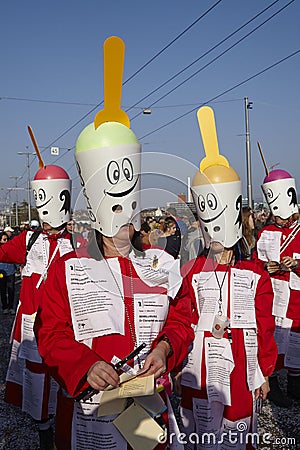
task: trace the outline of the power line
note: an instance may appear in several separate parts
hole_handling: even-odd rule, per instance
[[[257,18],[269,9],[275,4],[281,0],[275,0],[272,4],[265,8],[257,14],[251,19],[246,22],[241,26],[227,36],[195,60],[184,68],[171,77],[169,79],[153,90],[148,94],[139,100],[132,106],[126,110],[127,113],[132,109],[145,100],[160,89],[165,86],[194,65],[196,63],[221,45],[248,25]]]
[[[202,18],[210,11],[219,4],[221,0],[219,0],[207,11],[203,14],[195,21],[152,58],[122,84],[125,84],[129,81],[135,76],[144,68],[164,51],[178,39],[196,23]],[[102,101],[89,111],[80,119],[74,124],[66,130],[42,151],[43,152],[48,148],[49,148],[57,141],[75,127],[100,106],[104,102]],[[265,23],[280,12],[295,0],[291,0],[290,2],[257,27],[224,52],[208,64],[209,65],[255,31]],[[222,41],[209,51],[206,54],[211,51],[237,32],[256,18],[280,0],[276,0],[270,5],[245,24]],[[197,104],[197,107],[186,113],[180,116],[167,124],[160,127],[156,130],[163,128],[169,124],[190,113],[199,107]],[[197,73],[204,68],[201,69],[161,98],[155,102],[151,106],[155,104],[167,95],[172,92]],[[157,130],[149,133],[144,136],[145,137],[152,133]],[[56,161],[64,156],[63,153]],[[189,67],[197,61],[194,61]],[[208,101],[212,102],[212,99]],[[224,92],[226,93],[231,90]],[[26,174],[24,173],[22,177]],[[203,104],[208,103],[204,102]],[[218,96],[214,98],[218,98]],[[136,115],[132,120],[136,117]]]
[[[253,29],[221,53],[199,69],[187,78],[170,90],[147,107],[151,108],[160,101],[165,98],[176,90],[188,81],[194,77],[202,71],[220,58],[225,54],[255,32],[264,25],[281,12],[292,3],[296,0],[291,0],[290,2],[281,8],[270,16],[260,24]],[[142,113],[140,112],[134,116],[131,120],[132,121],[138,117]]]
[[[211,102],[230,92],[262,74],[275,67],[278,65],[294,56],[300,52],[300,49],[299,49],[286,57],[271,65],[252,76],[241,82],[226,90],[214,97],[201,104],[189,111],[183,114],[161,126],[139,138],[141,140],[158,131],[177,121],[182,118],[190,114],[195,111],[202,106]]]
[[[206,56],[221,45],[240,31],[277,3],[281,0],[276,0],[271,4],[265,8],[223,39],[191,63],[171,77],[155,89],[127,109],[126,112],[128,112],[133,109],[137,107],[137,105],[146,99],[173,80],[190,68],[201,59]],[[75,102],[71,102],[56,100],[49,100],[26,98],[13,97],[9,97],[1,96],[0,100],[9,100],[22,101],[43,103],[58,104],[66,105],[87,106],[97,106],[98,104],[93,103]],[[186,29],[152,58],[137,71],[126,80],[126,82],[130,81],[130,80],[165,50],[181,36],[201,19],[208,12],[206,12],[196,20]],[[189,105],[165,105],[158,108],[168,108],[176,106],[191,106]],[[46,149],[50,146],[46,147],[40,147]],[[139,110],[144,108],[138,107]],[[213,7],[217,6],[215,4]]]
[[[3,100],[10,100],[21,101],[34,102],[41,103],[60,104],[67,105],[86,106],[94,106],[95,104],[88,103],[74,102],[58,101],[57,99],[56,101],[52,100],[33,99],[27,98],[11,97],[7,97],[2,96],[0,97],[0,101]]]
[[[92,106],[96,106],[96,103],[92,103],[72,102],[68,102],[56,100],[31,99],[26,98],[10,97],[5,97],[1,96],[0,100],[9,100],[20,101],[35,102],[44,103],[61,104],[66,105],[87,106],[85,105]],[[166,108],[179,107],[190,106],[193,104],[177,104],[173,105],[168,105],[158,106],[154,108],[159,108],[161,109]],[[132,106],[131,105],[130,109],[138,109],[140,110],[145,108]],[[239,99],[235,99],[229,100],[231,99],[223,101],[223,102],[227,102],[241,100]],[[43,149],[47,149],[48,147],[43,146],[39,146],[39,148]],[[68,149],[68,147],[59,147],[61,148]],[[127,106],[123,106],[126,107],[127,109]],[[276,0],[279,1],[281,0]]]
[[[182,32],[161,50],[156,54],[146,63],[132,75],[124,82],[124,85],[132,79],[146,67],[152,62],[159,56],[174,43],[188,31],[197,23],[202,19],[219,4],[222,0],[219,0],[207,10],[200,16],[190,25]]]
[[[161,54],[164,51],[168,48],[194,25],[220,3],[221,0],[219,0],[210,8],[197,19],[188,27],[159,52],[130,77],[122,84],[125,85],[129,81]],[[89,111],[85,115],[66,130],[42,151],[42,153],[48,148],[55,144],[55,143],[75,127],[87,117],[100,106],[102,105],[103,101]],[[217,57],[211,62],[208,65],[210,64],[220,57],[236,45],[255,31],[269,20],[280,12],[291,3],[296,0],[291,0],[287,5],[282,8],[269,18],[245,36],[232,46]],[[175,90],[194,76],[206,67],[200,69],[183,82],[178,85],[151,105],[151,107],[157,103]],[[237,30],[235,31],[237,32],[264,12],[280,0],[276,0],[270,5],[259,13],[253,18]],[[141,112],[134,117],[130,120],[133,120],[141,114]],[[229,34],[228,38],[232,36]],[[232,35],[236,33],[234,32]]]
[[[130,81],[139,73],[152,62],[181,37],[188,31],[197,23],[202,19],[219,4],[223,0],[219,0],[202,14],[191,24],[178,35],[169,43],[164,47],[149,60],[139,69],[130,76],[123,84],[124,85]],[[99,103],[89,111],[85,115],[66,130],[54,140],[46,148],[50,147],[75,127],[86,118],[99,107],[104,103],[102,101]]]

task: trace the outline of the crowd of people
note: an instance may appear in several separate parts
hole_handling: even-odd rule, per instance
[[[267,174],[262,187],[274,220],[256,232],[254,216],[251,208],[242,208],[242,187],[239,175],[212,143],[217,141],[213,110],[203,106],[197,113],[205,154],[191,187],[196,213],[187,223],[170,207],[158,221],[150,217],[140,224],[141,147],[124,114],[116,119],[101,114],[80,133],[76,143],[75,158],[91,226],[82,234],[71,217],[71,181],[65,169],[55,165],[45,165],[39,155],[40,164],[32,182],[32,189],[41,227],[23,231],[0,245],[0,264],[18,264],[23,269],[19,303],[13,328],[11,355],[6,380],[5,401],[20,408],[34,419],[39,431],[41,449],[73,450],[181,448],[184,434],[186,448],[232,449],[231,433],[238,435],[239,449],[255,448],[245,435],[256,432],[257,415],[266,396],[286,408],[293,398],[300,401],[300,313],[299,300],[300,281],[299,217],[295,181],[291,175],[281,169]],[[123,43],[118,37],[108,38],[105,44],[110,63],[122,55]],[[288,369],[288,392],[282,392],[277,382],[277,370]],[[171,399],[174,394],[181,399],[179,411],[175,415]],[[112,93],[106,85],[107,103]]]

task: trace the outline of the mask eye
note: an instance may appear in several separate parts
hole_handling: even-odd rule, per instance
[[[268,187],[267,193],[267,197],[270,199],[272,199],[274,194],[273,191],[269,188]]]
[[[120,169],[118,163],[115,161],[111,161],[108,166],[107,169],[107,177],[108,181],[112,184],[116,184],[119,180],[120,176]]]
[[[38,198],[41,202],[45,200],[46,198],[46,194],[44,190],[44,188],[43,190],[42,188],[38,190]]]
[[[125,178],[129,181],[131,181],[133,178],[133,167],[131,162],[128,158],[124,158],[124,159],[122,163],[122,168]]]
[[[201,195],[199,195],[198,198],[198,202],[199,208],[201,212],[204,212],[205,208],[205,200],[203,196]]]
[[[33,192],[34,200],[37,201],[37,197],[38,198],[36,190],[33,190]]]
[[[209,207],[211,210],[215,210],[217,207],[217,200],[214,194],[210,193],[207,196],[207,203]]]

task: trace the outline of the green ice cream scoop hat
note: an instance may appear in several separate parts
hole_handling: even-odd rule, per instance
[[[141,162],[141,147],[136,136],[130,128],[130,122],[126,112],[121,109],[122,82],[125,48],[124,42],[118,37],[112,36],[105,41],[103,46],[104,64],[104,109],[97,113],[93,123],[89,124],[80,134],[76,143],[75,157],[83,191],[86,200],[89,217],[92,227],[108,237],[114,236],[123,225],[132,223],[136,230],[140,230],[140,184]]]

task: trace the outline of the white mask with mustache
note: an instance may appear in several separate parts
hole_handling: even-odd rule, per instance
[[[39,217],[41,223],[46,222],[54,228],[57,228],[64,224],[70,220],[71,207],[70,203],[71,193],[71,179],[39,179],[31,181],[31,185],[35,202]]]
[[[272,181],[262,184],[262,189],[264,193],[266,200],[271,211],[274,216],[278,216],[282,219],[287,219],[295,213],[298,213],[298,208],[296,187],[294,178],[285,178],[281,179]]]
[[[228,182],[213,184],[207,184],[197,185],[192,187],[192,193],[198,216],[205,241],[207,249],[211,242],[217,242],[221,244],[226,248],[231,248],[242,236],[241,210],[242,206],[242,192],[241,181]]]

